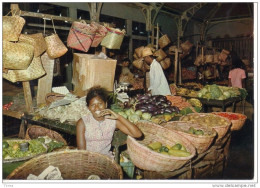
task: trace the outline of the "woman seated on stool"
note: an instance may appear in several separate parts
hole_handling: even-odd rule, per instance
[[[76,134],[77,148],[80,150],[86,150],[96,152],[107,155],[113,158],[113,156],[110,150],[111,148],[111,144],[114,132],[117,127],[122,132],[135,138],[138,138],[142,136],[142,133],[137,126],[132,123],[120,115],[107,108],[107,92],[104,88],[98,87],[92,87],[89,91],[86,98],[86,102],[87,106],[91,113],[87,115],[82,117],[77,123],[76,130]]]

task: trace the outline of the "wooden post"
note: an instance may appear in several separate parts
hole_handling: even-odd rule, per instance
[[[158,46],[159,34],[159,27],[157,22],[157,29],[156,42],[156,50],[158,50]]]
[[[102,52],[107,55],[107,52],[105,47],[103,45],[102,47]]]
[[[46,102],[45,99],[46,94],[51,92],[53,77],[54,63],[54,59],[49,58],[48,54],[46,53],[44,53],[41,57],[42,64],[44,69],[45,69],[46,75],[38,80],[38,84],[37,99],[37,105],[38,105],[42,104]]]
[[[181,62],[180,58],[178,59],[179,67],[179,75],[178,73],[179,77],[179,84],[182,84],[182,80],[181,75],[182,71]]]
[[[32,113],[33,111],[32,97],[31,92],[30,85],[29,81],[25,81],[27,82],[22,82],[24,92],[24,96],[26,105],[26,110],[28,113]]]
[[[175,49],[175,54],[174,69],[174,83],[177,84],[177,80],[178,66],[178,61],[179,57],[178,48]]]

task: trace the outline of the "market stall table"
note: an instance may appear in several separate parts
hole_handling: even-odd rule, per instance
[[[223,112],[227,111],[226,110],[226,107],[230,105],[232,105],[232,112],[235,112],[235,104],[240,101],[242,101],[243,100],[239,97],[232,97],[224,100],[208,99],[196,97],[184,96],[180,96],[186,98],[186,99],[195,98],[199,100],[201,101],[199,102],[201,102],[203,106],[203,110],[204,112],[208,112],[208,106],[221,107]]]

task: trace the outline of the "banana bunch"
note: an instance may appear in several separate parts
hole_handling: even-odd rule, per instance
[[[190,92],[189,91],[187,88],[177,88],[176,90],[176,94],[181,96],[186,95]]]
[[[187,95],[191,97],[197,97],[197,92],[194,90],[189,90],[189,93]]]
[[[189,99],[188,100],[188,101],[192,106],[197,107],[202,107],[202,102],[201,104],[200,100],[193,98]]]

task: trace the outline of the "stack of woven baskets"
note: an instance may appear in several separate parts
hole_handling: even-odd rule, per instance
[[[168,129],[181,135],[187,139],[193,144],[196,149],[198,154],[205,152],[210,146],[213,142],[217,134],[215,130],[209,127],[206,127],[202,125],[194,123],[178,121],[170,121],[172,122],[168,122],[162,126]],[[192,134],[188,132],[190,128],[194,128],[196,130],[201,130],[203,131],[203,135]]]
[[[179,134],[162,127],[162,126],[146,121],[139,121],[137,124],[138,128],[142,131],[144,135],[144,139],[140,140],[137,140],[129,136],[128,135],[127,141],[128,151],[130,158],[134,165],[141,169],[151,171],[173,171],[180,168],[190,161],[196,154],[196,150],[192,144],[185,138]],[[146,146],[155,141],[162,142],[162,145],[173,145],[179,143],[183,145],[191,155],[186,157],[179,157],[157,153]]]

